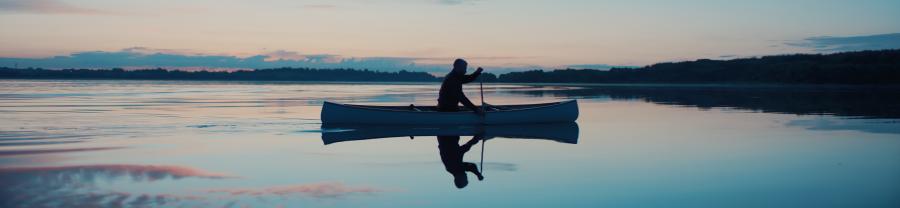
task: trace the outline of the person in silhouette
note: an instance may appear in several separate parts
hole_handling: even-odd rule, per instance
[[[484,115],[484,111],[473,104],[465,95],[462,89],[462,85],[473,81],[482,73],[483,69],[480,66],[472,75],[466,75],[467,67],[467,62],[462,59],[456,59],[453,65],[452,71],[446,75],[443,81],[439,92],[438,105],[438,110],[444,112],[451,112],[460,111],[458,103],[461,103],[479,115]]]
[[[467,162],[463,162],[463,157],[466,152],[470,150],[472,146],[482,140],[484,136],[476,135],[469,141],[462,145],[459,145],[460,137],[458,136],[437,136],[438,140],[438,144],[441,160],[447,172],[448,172],[453,176],[456,187],[461,189],[468,185],[468,178],[467,171],[475,174],[479,181],[484,180],[483,176],[474,163]]]

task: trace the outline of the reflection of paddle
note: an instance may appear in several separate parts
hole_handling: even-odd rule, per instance
[[[486,140],[487,139],[482,139],[482,143],[481,147],[482,147],[481,156],[480,169],[482,169],[478,172],[484,173],[483,170],[484,153],[484,148]]]

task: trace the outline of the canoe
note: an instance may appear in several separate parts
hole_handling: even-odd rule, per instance
[[[412,108],[408,106],[376,106],[343,104],[325,101],[321,113],[322,124],[366,124],[389,125],[472,125],[483,124],[490,125],[513,124],[546,123],[573,122],[578,118],[578,107],[576,99],[560,102],[518,105],[496,105],[494,109],[487,111],[484,116],[479,116],[468,110],[457,112],[438,112],[434,106],[419,106]]]
[[[447,136],[468,136],[481,135],[486,139],[500,138],[517,139],[530,139],[547,140],[570,144],[577,144],[579,133],[578,123],[572,122],[564,123],[532,124],[506,125],[475,125],[452,126],[444,125],[440,126],[426,125],[322,125],[322,140],[325,145],[341,142],[400,137],[408,137],[412,136],[416,138],[424,137]]]

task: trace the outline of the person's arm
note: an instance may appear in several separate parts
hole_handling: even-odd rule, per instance
[[[483,70],[480,66],[475,72],[470,75],[463,75],[462,83],[464,84],[467,83],[474,81],[482,72]]]
[[[476,135],[470,140],[464,144],[460,146],[461,148],[461,152],[464,153],[469,151],[471,147],[481,141],[481,136]]]
[[[471,109],[477,114],[482,115],[484,114],[483,110],[475,105],[474,105],[461,91],[459,96],[460,98],[460,102],[464,104],[463,105]]]

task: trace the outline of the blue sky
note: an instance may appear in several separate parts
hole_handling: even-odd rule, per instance
[[[637,66],[661,62],[713,58],[730,58],[789,53],[825,53],[855,50],[897,48],[900,43],[900,1],[841,1],[837,0],[753,1],[661,1],[639,0],[635,1],[427,0],[368,1],[364,0],[327,1],[251,0],[122,1],[101,0],[0,0],[0,62],[1,66],[74,67],[84,68],[125,67],[259,68],[288,66],[368,68],[386,70],[404,69],[430,71],[442,71],[457,57],[467,58],[472,65],[501,70],[568,67]]]

